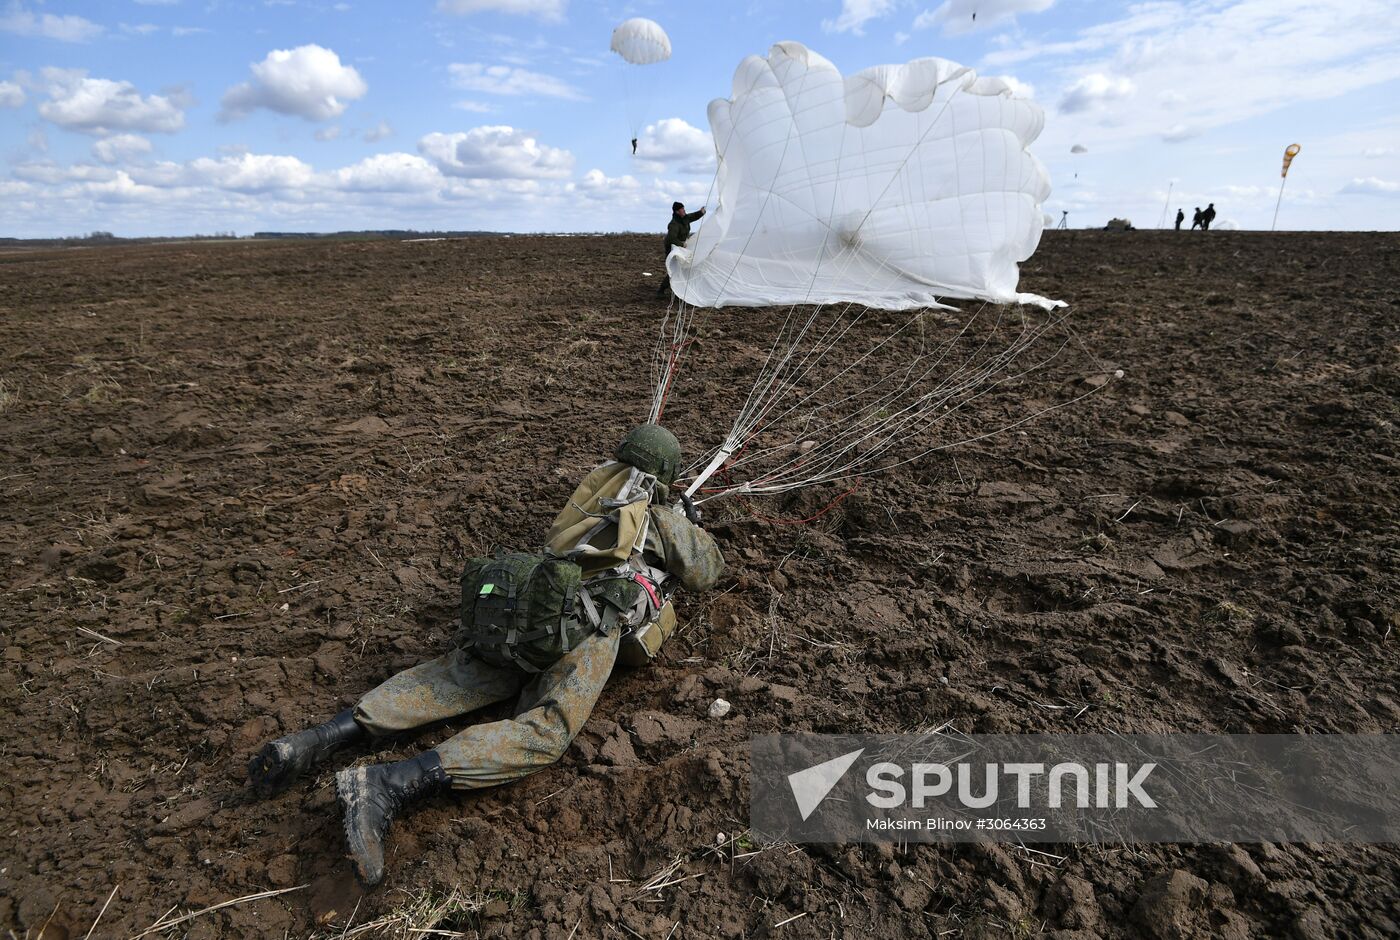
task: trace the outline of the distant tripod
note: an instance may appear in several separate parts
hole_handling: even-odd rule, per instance
[[[1067,220],[1068,212],[1067,210],[1063,210],[1061,219],[1056,227],[1056,230],[1067,230],[1068,228]]]

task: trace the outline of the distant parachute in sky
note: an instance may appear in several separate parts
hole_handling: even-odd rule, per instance
[[[775,44],[766,57],[748,56],[735,71],[732,97],[711,102],[709,117],[720,160],[717,188],[720,202],[687,246],[673,251],[667,263],[673,289],[686,303],[703,306],[854,302],[892,310],[932,306],[949,297],[1054,305],[1058,302],[1017,291],[1018,265],[1035,251],[1043,229],[1042,203],[1051,191],[1046,170],[1027,148],[1043,129],[1043,111],[998,79],[980,78],[969,68],[936,57],[871,68],[844,78],[832,63],[797,42]]]
[[[627,20],[617,26],[612,33],[611,50],[633,65],[649,65],[670,59],[672,49],[669,37],[661,26],[653,20],[638,17]]]
[[[653,20],[638,17],[624,21],[613,30],[610,49],[631,66],[655,66],[668,60],[672,52],[670,39],[663,28]],[[658,77],[653,74],[637,74],[636,70],[626,67],[623,76],[624,98],[631,138],[632,154],[637,154],[638,141],[650,110],[650,102],[658,85]]]
[[[1070,154],[1083,154],[1088,152],[1088,148],[1080,144],[1074,144],[1070,149]]]

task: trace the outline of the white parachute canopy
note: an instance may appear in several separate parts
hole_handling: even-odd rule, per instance
[[[711,102],[709,117],[719,156],[718,205],[687,247],[673,251],[667,263],[673,289],[686,303],[702,306],[853,302],[891,310],[940,305],[939,298],[967,298],[1057,306],[1059,302],[1017,292],[1018,264],[1034,252],[1044,227],[1041,205],[1051,190],[1044,166],[1026,150],[1043,129],[1043,111],[999,80],[980,78],[969,68],[938,58],[917,59],[903,65],[874,67],[844,78],[831,62],[794,41],[775,44],[766,57],[748,56],[735,71],[732,99]]]
[[[633,65],[649,65],[668,60],[671,55],[671,45],[669,37],[661,26],[653,20],[638,17],[626,20],[614,29],[611,40],[611,50]]]

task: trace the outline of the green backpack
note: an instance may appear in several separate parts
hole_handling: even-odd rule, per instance
[[[535,554],[513,553],[491,558],[469,559],[462,576],[461,625],[455,644],[474,651],[483,660],[495,666],[514,665],[532,673],[547,669],[596,630],[583,610],[575,610],[583,576],[580,567],[572,561]]]

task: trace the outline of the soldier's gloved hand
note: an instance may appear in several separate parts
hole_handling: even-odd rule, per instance
[[[692,524],[701,525],[701,518],[699,510],[694,504],[689,495],[682,494],[680,498],[680,503],[687,518]]]

